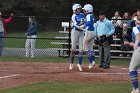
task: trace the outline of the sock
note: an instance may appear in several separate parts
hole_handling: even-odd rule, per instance
[[[88,59],[90,63],[91,64],[93,60],[91,53],[91,51],[87,50],[89,51],[86,51],[87,56],[88,54]]]
[[[82,56],[83,52],[79,52],[78,58],[78,62],[81,66],[82,62],[83,57]]]
[[[72,65],[74,63],[75,53],[73,52],[71,52],[71,56],[70,57]]]
[[[138,87],[138,76],[137,71],[131,71],[130,74],[131,80],[133,84],[133,86],[136,90]]]
[[[93,49],[91,52],[92,57],[92,61],[95,61],[95,53]]]
[[[74,57],[71,57],[71,62],[73,65],[74,61]]]

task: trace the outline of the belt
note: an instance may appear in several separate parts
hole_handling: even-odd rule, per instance
[[[101,35],[103,36],[99,36],[99,38],[106,38],[106,35]]]
[[[84,31],[77,28],[74,29],[77,31]]]

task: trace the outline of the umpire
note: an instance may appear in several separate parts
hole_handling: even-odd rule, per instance
[[[113,25],[111,21],[110,21],[106,18],[105,13],[104,11],[100,11],[99,14],[99,19],[96,23],[95,29],[98,37],[99,47],[98,46],[99,50],[99,57],[100,63],[99,67],[102,68],[106,69],[109,68],[110,68],[111,56],[110,52],[111,44],[113,41],[112,35],[115,31],[114,25]]]

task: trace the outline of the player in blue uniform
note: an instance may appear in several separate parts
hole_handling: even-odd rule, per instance
[[[80,27],[82,29],[86,29],[87,31],[86,30],[83,42],[83,49],[86,53],[88,57],[89,63],[89,67],[88,65],[89,69],[90,69],[95,66],[95,55],[93,47],[94,41],[95,36],[96,34],[94,30],[94,21],[93,10],[93,6],[91,4],[88,4],[84,5],[83,9],[84,13],[86,16],[86,20],[83,26],[82,24]]]
[[[83,49],[83,45],[84,31],[81,30],[76,27],[76,26],[80,26],[84,24],[84,21],[85,17],[83,13],[81,13],[81,8],[82,8],[80,4],[74,4],[72,8],[73,9],[73,13],[72,18],[71,20],[73,25],[72,24],[71,37],[71,53],[70,57],[71,61],[69,68],[70,70],[73,69],[74,60],[75,56],[75,53],[77,44],[78,42],[79,51],[78,60],[78,64],[77,64],[79,71],[82,71],[82,65],[81,67],[82,63],[82,59]]]
[[[130,77],[132,81],[133,87],[133,91],[132,89],[131,93],[140,93],[139,89],[138,88],[138,74],[137,70],[139,66],[140,68],[140,56],[139,58],[140,52],[140,15],[135,22],[136,26],[134,28],[133,26],[132,37],[132,41],[134,42],[124,42],[125,45],[131,46],[135,49],[134,50],[131,60],[129,67],[130,75]]]

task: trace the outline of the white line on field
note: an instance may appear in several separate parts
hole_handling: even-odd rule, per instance
[[[12,75],[4,76],[0,77],[0,79],[3,79],[13,77],[19,76],[21,74],[16,74]]]
[[[90,73],[86,72],[80,72],[80,74],[87,75],[129,75],[129,71],[128,73],[120,73],[122,72],[118,73],[92,73],[88,72]],[[138,73],[140,73],[139,71]]]
[[[118,68],[116,69],[120,68],[118,69],[124,69],[128,70],[128,68],[123,68],[114,66],[110,66],[113,68]]]
[[[130,73],[84,73],[86,72],[80,74],[89,75],[126,75]]]
[[[113,68],[121,69],[125,70],[129,70],[129,68],[122,68],[114,66],[110,66]],[[140,70],[137,71],[140,72]]]

